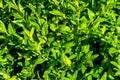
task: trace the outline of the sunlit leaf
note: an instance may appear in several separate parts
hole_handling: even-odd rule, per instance
[[[105,72],[102,76],[100,80],[107,80],[107,72]]]
[[[95,15],[90,9],[86,9],[88,10],[88,15],[91,20],[95,17]]]
[[[3,0],[0,0],[0,8],[3,8]]]
[[[7,33],[7,31],[4,23],[0,20],[0,31],[3,32]]]

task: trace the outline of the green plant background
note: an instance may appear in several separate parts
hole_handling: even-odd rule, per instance
[[[0,80],[119,80],[120,78],[120,0],[0,0]]]

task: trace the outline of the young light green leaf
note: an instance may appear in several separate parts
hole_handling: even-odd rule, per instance
[[[4,23],[0,20],[0,31],[6,33],[7,33],[7,31]]]
[[[90,9],[86,9],[88,10],[88,15],[91,20],[95,17],[95,15]]]
[[[9,1],[5,0],[5,1],[9,6],[9,8],[14,8],[12,9],[18,10],[18,8],[14,0],[14,3],[13,3]]]
[[[72,4],[68,3],[68,7],[74,11],[76,11],[76,9]]]
[[[120,27],[118,26],[116,26],[116,30],[119,35],[120,33]]]
[[[117,20],[117,24],[120,25],[120,15]]]
[[[87,53],[88,53],[90,46],[91,45],[84,45],[83,47],[82,45],[82,50],[80,51]]]
[[[92,55],[92,60],[96,59],[99,55],[100,54],[96,54]]]
[[[109,50],[109,53],[112,57],[112,53],[113,55],[116,51],[117,53],[117,49],[113,47],[112,46]]]
[[[104,34],[106,30],[106,26],[103,26],[102,30],[102,34]]]
[[[42,34],[44,35],[48,34],[48,25],[46,21],[43,25],[42,30]]]
[[[15,18],[18,19],[22,19],[21,15],[18,13],[12,13]],[[16,21],[16,20],[15,19],[15,21]],[[14,22],[14,21],[13,20],[13,22]]]
[[[83,65],[81,67],[81,72],[84,73],[85,73],[85,72],[87,68]]]
[[[110,62],[110,63],[115,66],[117,67],[118,66],[117,62],[113,61]]]
[[[64,63],[66,66],[71,66],[71,62],[72,63],[70,59],[64,54],[62,54],[61,59]]]
[[[11,34],[15,34],[15,32],[11,24],[9,24],[8,27],[8,33]]]
[[[11,78],[10,77],[9,74],[5,73],[3,75],[3,79],[7,80]]]
[[[3,8],[3,2],[2,1],[4,0],[0,0],[0,8]]]
[[[0,39],[5,39],[5,37],[0,35]]]
[[[64,25],[60,25],[59,28],[61,33],[63,33],[70,32],[70,28],[69,27]]]
[[[32,28],[29,35],[30,40],[34,39],[33,38],[34,30],[35,28],[33,26]]]
[[[100,22],[97,22],[97,23],[93,25],[93,30],[97,30],[99,26]]]
[[[40,64],[42,64],[45,60],[41,58],[37,58],[39,59],[36,59],[35,65]]]
[[[78,75],[78,71],[75,71],[72,77],[73,80],[76,80]]]
[[[107,72],[105,72],[101,78],[100,80],[107,80]]]
[[[75,44],[72,42],[67,42],[69,43],[65,43],[64,47],[67,48],[73,47]]]
[[[29,35],[30,33],[30,31],[26,29],[24,29],[24,33],[28,36],[27,37],[31,36]]]
[[[87,78],[87,80],[92,80],[92,75],[89,75]]]
[[[57,10],[52,10],[54,11],[49,11],[50,14],[56,15],[63,16],[63,13]]]
[[[73,59],[77,57],[77,55],[75,54],[73,54],[68,58]]]
[[[40,27],[38,23],[31,21],[30,22],[30,26],[32,26],[36,28],[36,32],[39,32],[40,31]]]
[[[72,20],[71,19],[71,23],[75,25],[76,25],[76,21]]]
[[[49,11],[49,13],[57,16],[63,16],[61,17],[66,18],[65,14],[64,14],[61,12],[57,10],[52,10],[54,11]]]
[[[35,13],[35,9],[36,7],[30,3],[28,3],[30,4],[26,6],[29,8]]]
[[[18,5],[20,12],[23,12],[23,8],[20,2],[22,1],[20,0],[18,0]]]
[[[81,30],[87,30],[87,24],[85,23],[81,23],[81,28],[80,26]]]
[[[56,30],[56,28],[55,24],[50,24],[50,29],[55,32]]]

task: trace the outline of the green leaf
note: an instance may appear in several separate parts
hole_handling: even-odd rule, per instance
[[[92,75],[89,75],[87,78],[87,80],[92,80]]]
[[[87,30],[87,24],[85,23],[81,23],[81,30]]]
[[[4,23],[0,20],[0,31],[6,33],[7,33],[7,31]]]
[[[56,24],[50,24],[50,29],[55,32],[57,28],[58,27],[54,25]]]
[[[35,27],[37,32],[40,32],[40,27],[38,23],[31,21],[30,22],[30,26],[31,26]]]
[[[100,22],[97,22],[97,23],[93,25],[93,30],[97,30],[99,26]]]
[[[106,31],[106,26],[102,26],[104,27],[101,29],[102,34],[104,34]]]
[[[114,75],[109,75],[109,77],[111,80],[115,80],[116,79],[112,76]]]
[[[105,72],[102,76],[100,80],[107,80],[107,72]]]
[[[68,58],[73,59],[77,57],[77,55],[75,54],[73,54]]]
[[[76,11],[76,9],[73,5],[68,3],[68,6],[71,10]]]
[[[118,26],[116,26],[117,33],[120,34],[120,27]]]
[[[43,25],[42,29],[42,33],[43,35],[47,35],[48,33],[48,25],[46,21]]]
[[[109,50],[109,53],[112,57],[113,55],[113,54],[117,52],[117,49],[113,47],[112,46]]]
[[[65,49],[66,48],[70,48],[74,46],[75,44],[72,42],[68,42],[64,44]]]
[[[0,34],[0,39],[5,39],[5,36],[1,36]]]
[[[83,15],[80,19],[81,22],[83,23],[87,23],[88,21],[88,19],[84,16]]]
[[[82,74],[84,74],[87,68],[83,65],[82,64],[81,69]]]
[[[60,25],[59,28],[61,33],[71,32],[69,27],[64,25]]]
[[[92,55],[92,60],[96,59],[99,55],[100,54],[96,54]]]
[[[76,21],[72,20],[71,19],[71,23],[75,25],[77,24]]]
[[[91,19],[92,20],[95,16],[95,15],[90,9],[86,9],[88,10],[88,15],[90,20]]]
[[[54,11],[49,11],[50,14],[62,16],[63,14],[63,13],[57,10],[52,10]]]
[[[49,69],[45,70],[43,76],[44,80],[50,80],[50,79],[49,75],[51,70],[50,71],[50,67]]]
[[[117,71],[115,74],[115,76],[120,76],[120,71]]]
[[[22,19],[22,16],[18,13],[12,13],[15,18],[18,19]],[[15,21],[16,21],[16,20],[15,19]]]
[[[35,29],[33,26],[32,28],[29,35],[30,40],[33,40],[34,29]]]
[[[62,60],[66,66],[71,66],[71,62],[72,63],[70,59],[64,54],[62,54],[61,58],[61,62]]]
[[[120,25],[120,15],[117,20],[117,24]]]
[[[21,4],[21,0],[18,0],[18,4],[17,2],[19,10],[21,13],[24,13],[24,10]]]
[[[7,80],[11,78],[10,77],[7,73],[4,73],[3,76],[3,78]]]
[[[81,51],[87,53],[88,53],[90,46],[91,45],[84,45],[83,44],[82,49]]]
[[[26,34],[28,38],[30,35],[29,36],[30,32],[30,31],[26,29],[24,29],[24,34],[25,32],[24,36]]]
[[[30,3],[28,3],[30,4],[26,6],[29,8],[35,13],[35,11],[36,7]]]
[[[13,77],[9,79],[11,80],[17,80],[17,76],[12,76]]]
[[[78,75],[78,71],[75,71],[72,77],[73,80],[76,80]]]
[[[53,10],[48,12],[50,13],[50,14],[58,16],[62,16],[62,17],[66,18],[65,14],[64,14],[61,12],[57,10]]]
[[[9,1],[5,0],[5,1],[9,6],[10,10],[12,8],[16,10],[18,10],[18,8],[15,2],[15,1],[13,2],[15,3],[13,3]],[[13,1],[13,0],[12,0],[12,1]]]
[[[15,34],[15,32],[11,24],[9,24],[8,27],[8,33],[11,34]]]
[[[3,8],[3,2],[2,1],[4,0],[0,0],[0,8]]]
[[[39,56],[38,59],[37,58],[34,64],[36,66],[37,64],[41,64],[46,61],[43,59],[41,59],[43,58]]]
[[[117,67],[118,66],[117,62],[113,61],[110,62],[110,63],[115,66]]]

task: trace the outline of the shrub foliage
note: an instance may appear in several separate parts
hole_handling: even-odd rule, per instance
[[[0,80],[33,80],[31,79],[40,80],[118,80],[120,75],[120,17],[120,4],[119,0],[0,0]]]

